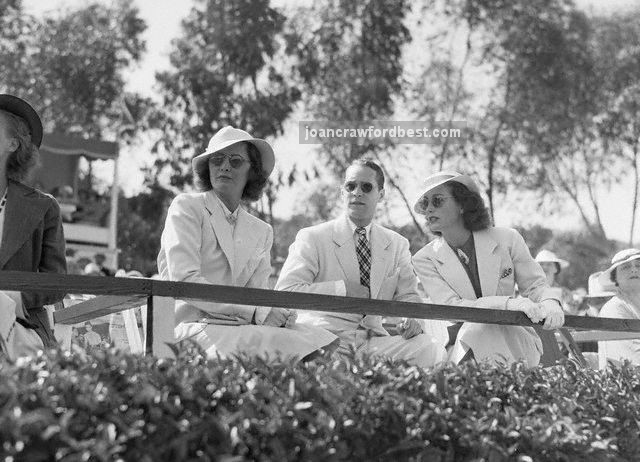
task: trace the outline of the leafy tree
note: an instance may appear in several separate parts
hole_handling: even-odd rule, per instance
[[[32,68],[27,51],[32,47],[31,39],[35,32],[37,21],[31,16],[26,14],[23,9],[21,0],[0,0],[0,61],[2,65],[0,73],[3,88],[7,91],[18,89],[25,98],[32,99],[32,90],[29,86]]]
[[[490,206],[494,210],[494,192],[505,190],[508,184],[537,188],[540,184],[540,166],[558,154],[555,146],[569,138],[582,119],[593,112],[594,101],[588,95],[595,85],[592,56],[588,47],[589,25],[586,15],[576,10],[571,1],[555,0],[520,1],[507,3],[487,0],[470,0],[459,3],[460,9],[455,12],[465,18],[469,29],[481,32],[478,42],[479,54],[483,63],[491,65],[496,84],[481,116],[470,149],[470,157],[480,160],[485,177]]]
[[[595,237],[606,237],[601,219],[598,192],[621,180],[630,172],[638,173],[633,161],[634,142],[633,137],[634,87],[640,67],[640,53],[637,48],[640,43],[640,31],[637,25],[639,11],[609,18],[590,17],[590,31],[587,43],[592,57],[593,69],[590,76],[594,83],[584,95],[591,101],[592,107],[577,124],[568,142],[554,144],[558,153],[552,161],[541,164],[551,187],[541,189],[542,193],[557,197],[557,190],[568,196],[578,209],[586,227]],[[632,237],[636,205],[634,200],[631,212],[632,220],[631,233]]]
[[[0,6],[0,17],[4,17],[2,10],[17,21],[2,27],[1,34],[14,42],[11,47],[3,48],[3,64],[0,74],[6,91],[26,96],[38,109],[47,130],[97,138],[116,139],[125,125],[131,125],[123,116],[123,106],[125,98],[133,106],[143,106],[143,99],[136,95],[127,95],[124,90],[124,71],[135,62],[139,61],[146,47],[141,35],[146,27],[136,7],[124,0],[120,0],[109,7],[95,3],[79,9],[45,17],[41,22],[21,12],[19,1],[5,2],[14,6],[7,9]]]
[[[606,141],[610,141],[614,150],[618,152],[625,165],[631,168],[634,188],[632,201],[630,233],[628,243],[629,247],[633,247],[633,242],[640,184],[640,167],[639,163],[640,135],[640,85],[634,83],[622,91],[603,119],[601,125],[606,137]]]
[[[473,63],[474,49],[472,45],[477,34],[475,28],[464,20],[461,14],[453,14],[454,5],[447,1],[424,0],[422,7],[414,7],[414,14],[418,15],[417,26],[423,32],[427,22],[429,32],[420,38],[420,50],[419,61],[411,63],[420,67],[416,77],[408,76],[410,82],[404,98],[404,104],[417,119],[432,123],[446,121],[451,129],[453,121],[465,121],[470,113],[473,94],[471,90],[472,85],[467,74]],[[437,154],[437,170],[444,170],[447,159],[465,154],[458,144],[452,144],[450,138],[443,138]],[[464,37],[464,44],[461,48],[458,37]],[[413,41],[419,40],[416,36]]]

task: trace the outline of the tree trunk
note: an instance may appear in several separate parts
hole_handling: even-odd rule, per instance
[[[633,157],[634,179],[634,195],[632,207],[631,223],[629,239],[629,247],[634,247],[633,242],[635,226],[635,221],[638,203],[638,198],[640,186],[640,181],[639,168],[637,160],[638,154],[638,142],[636,141],[633,146]]]
[[[422,238],[426,236],[425,232],[419,223],[413,211],[412,207],[403,191],[397,184],[384,165],[384,164],[380,159],[378,154],[376,152],[376,159],[383,170],[385,174],[387,180],[392,187],[399,193],[402,200],[409,213],[414,224],[416,228],[419,232]]]
[[[588,231],[595,237],[607,240],[606,235],[602,226],[598,226],[594,227],[593,223],[588,218],[583,206],[580,202],[577,195],[577,189],[576,191],[568,185],[566,180],[563,179],[561,174],[557,172],[558,185],[571,199],[576,206],[583,222]],[[559,172],[560,170],[557,165],[554,171]],[[594,202],[594,196],[590,199]]]
[[[488,153],[487,189],[486,192],[488,197],[490,214],[492,222],[495,224],[493,195],[495,158],[496,155],[497,145],[499,141],[501,131],[503,124],[502,116],[500,116],[500,120],[494,135],[491,147]]]
[[[472,28],[470,28],[467,36],[465,56],[459,70],[458,76],[458,80],[453,100],[447,128],[451,129],[453,119],[455,116],[459,102],[464,79],[464,69],[470,55],[471,47],[471,40]],[[445,137],[441,147],[439,166],[439,170],[442,171],[448,149],[449,141],[448,143],[449,137]]]

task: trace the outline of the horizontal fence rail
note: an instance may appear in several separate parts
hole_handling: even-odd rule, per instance
[[[523,312],[425,303],[414,303],[279,291],[240,287],[142,279],[117,278],[6,271],[0,271],[0,290],[59,292],[97,295],[163,297],[205,300],[215,302],[259,306],[271,306],[294,309],[363,314],[496,324],[501,325],[535,326]],[[566,315],[564,326],[569,328],[624,332],[640,332],[640,320],[628,319],[596,318]],[[110,308],[108,312],[118,312],[119,308]],[[131,304],[124,304],[123,309],[129,308]]]

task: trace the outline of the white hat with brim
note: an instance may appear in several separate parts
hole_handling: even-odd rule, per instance
[[[543,249],[536,255],[535,260],[536,262],[541,263],[546,262],[559,264],[562,269],[569,267],[569,262],[563,259],[558,258],[555,253],[548,250]]]
[[[640,250],[633,248],[628,249],[616,253],[612,259],[612,263],[610,267],[599,275],[598,280],[603,287],[604,288],[610,288],[615,287],[614,283],[611,279],[611,274],[613,270],[626,263],[640,258]]]
[[[198,155],[192,159],[192,166],[194,170],[203,162],[207,162],[210,156],[219,151],[235,144],[242,142],[247,142],[253,144],[261,154],[262,166],[264,172],[268,177],[273,170],[275,163],[274,151],[269,143],[263,139],[254,138],[246,131],[229,126],[226,126],[219,130],[210,140],[207,148],[204,153]]]
[[[590,275],[588,279],[588,293],[583,297],[588,299],[605,298],[609,298],[615,295],[615,292],[605,290],[604,286],[599,282],[599,277],[603,272],[597,272]]]
[[[426,214],[426,209],[423,203],[424,198],[429,192],[437,187],[446,183],[455,182],[462,184],[468,188],[471,191],[479,195],[481,195],[479,188],[471,177],[457,172],[439,172],[430,176],[425,180],[424,191],[415,202],[414,209],[415,212],[421,214]]]

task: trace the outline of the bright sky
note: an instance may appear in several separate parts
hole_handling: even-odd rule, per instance
[[[171,39],[178,36],[180,32],[180,22],[187,14],[193,2],[185,0],[133,0],[140,10],[141,17],[146,21],[148,27],[144,35],[147,45],[147,53],[140,66],[131,70],[127,88],[154,97],[154,75],[156,71],[167,68]],[[602,213],[605,229],[610,237],[628,242],[630,225],[630,206],[632,198],[631,180],[619,185],[608,193],[602,195]],[[307,145],[300,145],[297,141],[297,125],[295,121],[303,116],[297,113],[289,123],[284,136],[273,141],[278,158],[278,168],[287,173],[294,163],[305,165],[314,157],[313,150]],[[572,217],[543,217],[538,213],[524,207],[516,208],[511,207],[497,210],[496,221],[501,225],[530,225],[536,223],[552,228],[574,228],[580,225],[576,215]],[[123,151],[121,156],[120,181],[126,194],[133,194],[141,189],[143,177],[138,169],[149,161],[148,148],[143,144],[128,151]],[[67,8],[77,8],[87,4],[87,0],[22,0],[27,11],[35,14]],[[640,4],[640,0],[576,0],[577,5],[590,11],[600,13],[619,11],[633,5]],[[296,199],[300,197],[300,186],[291,190],[281,192],[275,207],[276,216],[287,217],[296,207]],[[640,244],[640,223],[637,223],[634,238],[636,246]],[[278,6],[294,4],[293,0],[273,1]],[[410,188],[409,197],[417,196],[418,188]],[[424,176],[432,172],[427,171],[430,166],[425,166]],[[108,5],[112,2],[104,0]]]

